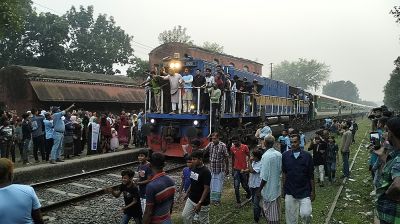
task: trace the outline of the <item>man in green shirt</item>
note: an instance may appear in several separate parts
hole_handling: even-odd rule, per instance
[[[395,117],[390,119],[387,123],[388,131],[388,139],[393,148],[389,153],[386,158],[386,163],[383,168],[381,177],[378,182],[376,191],[377,195],[377,201],[376,208],[378,213],[378,217],[381,224],[396,223],[400,223],[400,117]],[[385,155],[380,155],[381,159]]]
[[[220,105],[221,90],[217,87],[217,84],[214,84],[212,90],[211,88],[210,93],[211,109],[212,123],[215,124],[218,111],[219,111]]]

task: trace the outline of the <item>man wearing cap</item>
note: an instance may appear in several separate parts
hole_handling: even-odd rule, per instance
[[[61,146],[62,147],[65,129],[65,125],[63,119],[62,121],[62,117],[66,114],[66,112],[73,108],[76,104],[72,104],[71,106],[62,111],[58,107],[54,107],[52,108],[53,116],[53,125],[54,129],[53,136],[54,143],[51,152],[51,158],[50,162],[51,164],[55,164],[57,162],[62,162],[64,161],[60,159]]]

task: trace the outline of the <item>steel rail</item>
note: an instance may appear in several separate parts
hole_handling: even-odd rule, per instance
[[[78,196],[74,197],[61,201],[50,204],[42,207],[41,210],[43,212],[48,212],[56,209],[62,207],[64,207],[73,203],[74,203],[89,199],[105,193],[105,188]],[[186,166],[187,165],[179,165],[181,166],[174,167],[164,171],[168,173],[176,170],[178,170]],[[110,187],[114,188],[120,186],[120,184],[111,186]]]
[[[140,162],[136,161],[134,161],[132,162],[126,163],[113,166],[99,169],[81,173],[63,177],[50,180],[36,183],[31,184],[30,186],[34,188],[36,188],[51,185],[59,183],[64,181],[68,181],[72,180],[91,175],[96,174],[107,171],[111,171],[112,170],[117,169],[128,166],[137,164]]]

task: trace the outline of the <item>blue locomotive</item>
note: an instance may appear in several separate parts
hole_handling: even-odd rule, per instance
[[[323,119],[327,117],[343,117],[354,116],[368,111],[369,107],[331,97],[311,93],[283,82],[260,76],[256,74],[237,69],[232,66],[222,66],[215,63],[188,57],[182,58],[177,57],[164,59],[161,68],[157,73],[162,76],[174,73],[181,74],[184,70],[195,78],[196,71],[210,71],[213,77],[223,74],[219,79],[224,83],[231,83],[230,87],[222,86],[219,105],[208,103],[207,111],[202,111],[201,105],[206,97],[207,102],[210,86],[189,87],[179,86],[178,97],[178,107],[176,113],[170,113],[168,106],[170,102],[168,84],[161,81],[155,89],[150,85],[147,91],[145,114],[146,123],[142,131],[147,137],[148,146],[152,151],[161,152],[169,156],[179,157],[183,156],[182,147],[187,147],[190,152],[190,141],[195,138],[201,140],[203,146],[208,144],[210,134],[214,131],[219,132],[223,141],[228,141],[232,135],[239,135],[244,142],[251,141],[259,125],[267,121],[275,134],[279,133],[287,125],[297,128],[307,124],[307,127],[319,127]],[[194,97],[189,106],[191,110],[182,111],[184,95],[189,89]],[[161,98],[161,108],[155,109],[154,100],[157,97]],[[164,73],[162,70],[169,71]]]

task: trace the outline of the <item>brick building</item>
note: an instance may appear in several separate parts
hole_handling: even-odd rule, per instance
[[[20,114],[32,108],[37,108],[48,109],[52,106],[60,106],[64,109],[74,102],[78,108],[82,108],[86,110],[102,112],[108,111],[113,112],[119,112],[123,109],[128,110],[139,109],[144,106],[145,96],[144,88],[137,88],[137,82],[125,76],[108,75],[51,69],[23,66],[11,66],[0,69],[0,109],[13,110]]]
[[[160,64],[163,58],[168,57],[173,57],[175,53],[179,53],[181,58],[185,55],[191,56],[191,57],[217,63],[218,64],[229,65],[233,66],[238,69],[243,70],[262,75],[262,64],[257,62],[246,59],[240,58],[225,54],[215,53],[205,49],[195,46],[191,46],[186,44],[175,42],[160,45],[152,50],[149,54],[149,62],[152,68],[155,64]]]

